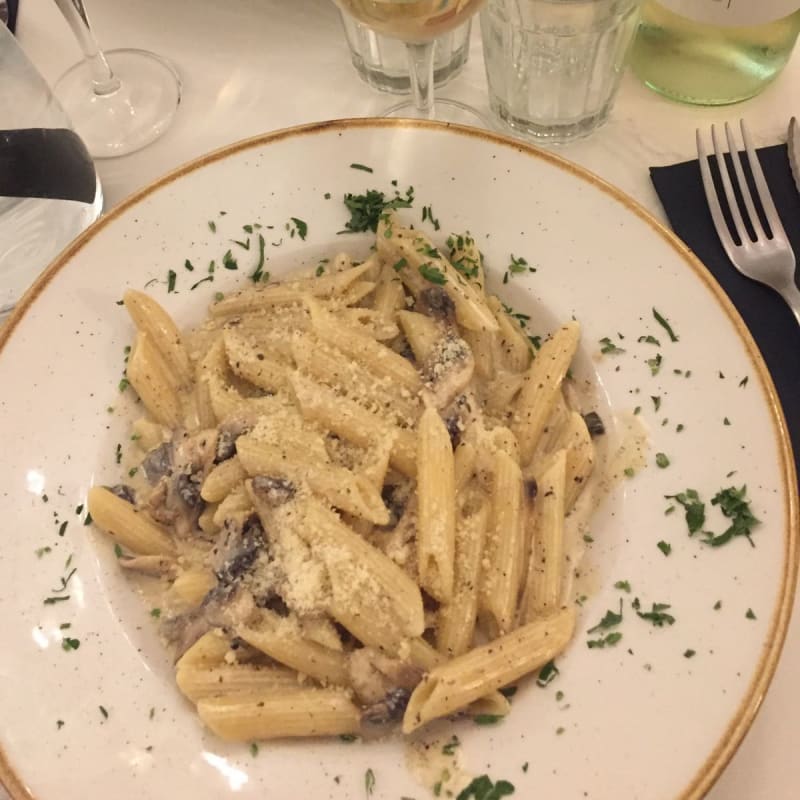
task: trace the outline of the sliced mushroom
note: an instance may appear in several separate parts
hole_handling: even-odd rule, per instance
[[[381,700],[365,708],[361,718],[372,724],[385,724],[396,721],[401,718],[406,708],[412,691],[406,688],[396,687],[389,690]]]
[[[118,484],[108,488],[110,492],[119,498],[124,500],[133,505],[136,505],[136,494],[133,488],[124,484]]]
[[[251,515],[247,520],[241,521],[234,518],[226,519],[218,540],[212,565],[220,585],[227,586],[240,579],[252,566],[265,544],[265,537],[263,529],[257,516]]]
[[[270,505],[275,506],[282,505],[292,499],[296,493],[296,488],[292,482],[286,479],[267,476],[257,476],[252,479],[252,488],[254,492],[258,494],[260,498]]]
[[[441,287],[437,286],[433,286],[423,290],[417,297],[415,305],[415,310],[434,318],[445,322],[451,324],[455,323],[455,306],[453,301],[446,291]]]
[[[172,471],[173,455],[173,446],[171,442],[165,442],[147,453],[141,465],[143,471],[147,479],[151,485],[157,484],[161,478],[166,476]]]

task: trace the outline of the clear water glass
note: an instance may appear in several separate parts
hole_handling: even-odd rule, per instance
[[[409,94],[411,90],[406,46],[402,41],[385,36],[356,20],[348,13],[340,9],[342,23],[354,67],[361,78],[368,84],[381,91],[397,94]],[[436,87],[440,87],[459,74],[468,60],[471,26],[471,17],[462,25],[441,35],[437,40],[434,55],[434,82]]]
[[[481,15],[481,29],[491,109],[499,123],[512,134],[537,141],[564,142],[589,134],[606,120],[612,107],[638,23],[640,0],[489,0]]]

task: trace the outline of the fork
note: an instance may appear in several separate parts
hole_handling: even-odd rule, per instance
[[[711,125],[711,138],[725,196],[739,241],[735,241],[723,215],[700,130],[696,131],[697,149],[704,190],[715,228],[724,249],[732,263],[743,275],[770,287],[782,296],[800,324],[800,293],[794,279],[796,263],[795,256],[777,212],[759,161],[751,142],[744,120],[739,121],[749,166],[754,180],[757,196],[772,236],[765,231],[758,214],[745,176],[739,151],[730,125],[725,122],[725,132],[734,173],[755,239],[751,238],[735,196],[730,174],[724,158],[715,126]]]

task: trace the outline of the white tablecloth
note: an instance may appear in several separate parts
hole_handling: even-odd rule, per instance
[[[98,37],[106,48],[124,46],[149,48],[174,60],[184,81],[183,101],[173,126],[161,140],[128,157],[98,163],[108,207],[178,164],[224,144],[269,130],[322,119],[378,114],[392,100],[361,83],[352,68],[336,10],[330,0],[89,0],[88,5]],[[789,116],[800,113],[800,49],[781,77],[758,97],[734,107],[715,109],[684,106],[664,100],[640,85],[630,74],[626,76],[610,121],[590,138],[559,149],[561,153],[628,192],[662,221],[665,217],[648,176],[647,167],[693,158],[695,127],[745,116],[758,146],[784,140]],[[800,796],[800,759],[794,751],[800,739],[800,689],[794,679],[800,672],[800,621],[796,613],[775,679],[751,731],[709,798],[715,800],[792,800]],[[45,78],[52,82],[80,56],[75,40],[51,0],[21,0],[18,34],[23,47]],[[488,112],[479,36],[474,30],[470,64],[445,92]]]

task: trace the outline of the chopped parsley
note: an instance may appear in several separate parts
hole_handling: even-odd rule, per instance
[[[693,657],[696,655],[696,651],[693,649],[688,649],[684,651],[683,656],[688,659]]]
[[[666,331],[669,337],[671,342],[676,342],[680,339],[674,332],[668,321],[653,307],[652,311],[655,319]]]
[[[441,227],[439,220],[435,217],[433,213],[432,206],[428,205],[423,207],[422,212],[422,221],[425,222],[426,220],[430,221],[435,231],[439,231]]]
[[[259,749],[258,744],[255,742],[251,742],[250,747],[250,752],[252,757],[256,757],[258,755]]]
[[[60,596],[53,596],[45,598],[43,602],[44,605],[54,605],[60,602],[64,602],[70,599],[70,595],[64,595]]]
[[[753,547],[751,536],[752,528],[759,524],[759,520],[753,515],[750,509],[750,502],[746,499],[746,484],[739,489],[732,487],[719,491],[711,500],[712,505],[718,505],[724,516],[733,521],[727,530],[720,534],[709,539],[708,543],[712,546],[720,546],[726,543],[736,536],[745,536]]]
[[[564,698],[564,692],[560,690],[558,690],[555,695],[555,699],[557,702],[561,702]]]
[[[216,233],[217,227],[216,229],[216,224],[213,220],[209,220],[208,222],[208,226],[209,230],[213,233]]]
[[[214,275],[209,275],[195,283],[190,287],[190,291],[194,290],[203,283],[214,280]]]
[[[607,647],[615,646],[624,636],[621,632],[616,631],[608,634],[597,639],[587,641],[587,645],[589,649],[601,649]]]
[[[714,610],[720,610],[722,606],[722,601],[718,600],[719,601],[716,601],[713,607]]]
[[[157,607],[150,609],[150,615],[155,619],[156,619],[160,618],[161,614],[161,609]]]
[[[741,387],[745,387],[747,384],[749,380],[749,376],[746,376],[739,382],[738,386]]]
[[[230,270],[238,270],[238,262],[236,258],[232,256],[232,252],[229,248],[223,256],[222,260],[222,264],[225,269]]]
[[[341,734],[339,737],[340,740],[347,743],[351,743],[356,741],[359,737],[355,734],[351,734]]]
[[[631,585],[629,581],[625,580],[621,581],[618,581],[614,584],[614,588],[630,593],[631,591]]]
[[[394,198],[388,199],[384,193],[375,189],[367,190],[364,194],[356,195],[349,193],[344,195],[344,203],[350,214],[350,218],[345,224],[345,229],[342,233],[371,231],[375,233],[382,215],[388,211],[400,208],[409,208],[413,205],[414,195],[413,187],[409,187],[406,191],[404,198],[397,190]]]
[[[372,795],[374,791],[375,785],[375,775],[372,769],[368,768],[365,773],[365,790],[368,797]]]
[[[515,696],[519,688],[515,686],[508,686],[500,689],[500,692],[505,698],[510,699]]]
[[[122,447],[121,443],[117,443],[115,451],[115,458],[116,464],[120,464],[122,459]]]
[[[619,613],[609,610],[606,613],[599,623],[588,630],[587,633],[591,634],[601,630],[605,630],[621,623],[623,619],[622,606],[623,608],[622,600],[620,600],[620,609]]]
[[[671,544],[665,541],[661,540],[657,544],[658,549],[666,556],[670,555],[672,548]]]
[[[373,168],[370,167],[363,164],[357,163],[351,163],[349,168],[364,171],[370,173],[374,172]]]
[[[109,718],[109,714],[107,710],[104,706],[100,705],[98,707],[104,719],[108,719]]]
[[[485,714],[478,714],[473,717],[473,722],[478,725],[494,725],[503,720],[503,715]]]
[[[650,611],[646,612],[640,611],[641,607],[638,597],[632,602],[632,606],[640,618],[651,622],[654,627],[661,627],[674,624],[675,618],[666,611],[672,607],[668,604],[662,603],[653,603]]]
[[[189,271],[193,271],[194,267],[190,260],[187,258],[184,262],[184,268]]]
[[[635,473],[635,471],[633,467],[628,467],[624,468],[623,472],[626,477],[633,477]]]
[[[650,369],[651,373],[653,376],[657,375],[660,370],[662,362],[662,357],[659,352],[654,358],[648,359],[647,358],[646,362]]]
[[[177,275],[175,271],[170,269],[168,272],[167,288],[167,292],[171,293],[175,291],[175,287]]]
[[[294,226],[294,227],[290,229],[290,236],[298,235],[301,240],[305,241],[308,231],[308,224],[302,219],[291,217],[290,219]]]
[[[428,263],[420,265],[419,272],[422,276],[424,278],[430,282],[437,285],[444,285],[447,281],[445,274],[439,269]]]
[[[408,266],[407,258],[403,257],[398,260],[398,261],[394,263],[393,268],[397,273]]]
[[[657,346],[661,346],[660,341],[651,335],[644,335],[639,337],[637,341],[640,343],[644,342],[645,343],[653,344]]]
[[[269,272],[265,273],[263,269],[265,261],[265,240],[262,234],[259,234],[259,255],[257,264],[255,270],[250,276],[251,280],[256,283],[262,280],[269,281]]]
[[[702,528],[705,522],[705,504],[700,500],[698,492],[693,489],[687,489],[686,491],[678,494],[665,496],[666,499],[673,499],[685,508],[685,518],[690,536]]]
[[[507,781],[503,780],[499,780],[495,783],[485,774],[474,779],[457,795],[456,800],[500,800],[500,798],[512,795],[515,791],[514,785]]]
[[[442,754],[447,755],[453,755],[456,749],[456,748],[460,746],[460,742],[459,738],[455,735],[453,735],[448,743],[442,747]]]
[[[503,283],[507,284],[511,276],[526,272],[535,272],[536,268],[530,266],[525,258],[521,257],[517,258],[512,253],[510,257],[510,262],[504,274]]]
[[[620,348],[615,344],[613,343],[609,337],[604,337],[598,341],[602,345],[600,353],[605,354],[620,354],[625,352],[624,348]]]
[[[755,614],[751,608],[748,608],[745,617],[750,620],[756,620],[757,618]]]
[[[37,558],[41,558],[44,555],[51,552],[51,547],[47,546],[38,548],[34,551]]]
[[[315,277],[319,277],[323,275],[325,271],[325,268],[323,264],[319,264],[316,268],[315,273]]]
[[[537,685],[541,687],[545,687],[555,679],[559,674],[559,670],[553,659],[540,668],[536,681]]]
[[[732,424],[727,416],[723,418],[723,423],[725,426],[729,426]]]
[[[667,468],[670,464],[669,458],[662,452],[658,452],[656,455],[656,463],[659,468]]]
[[[80,646],[80,641],[76,638],[65,637],[61,642],[62,648],[66,651],[77,650]]]

